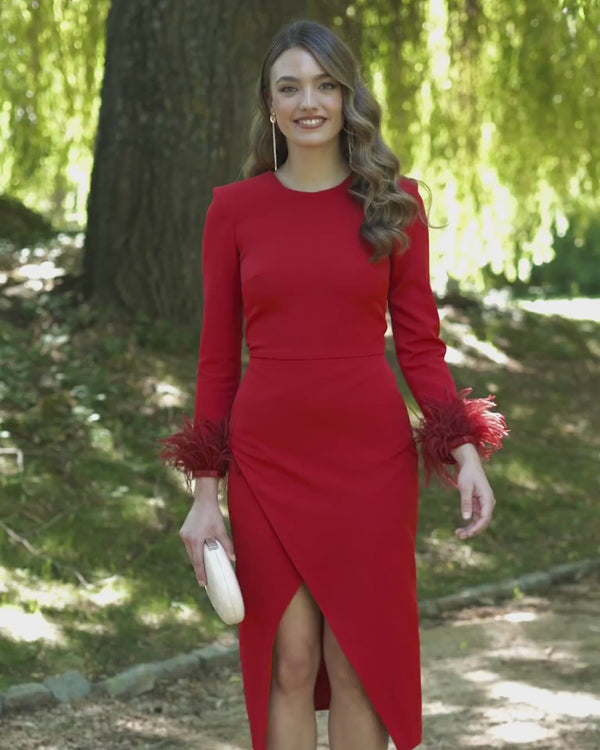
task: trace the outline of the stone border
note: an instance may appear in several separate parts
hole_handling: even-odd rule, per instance
[[[217,667],[239,665],[239,655],[238,644],[236,640],[230,645],[214,644],[164,660],[135,665],[111,677],[94,684],[78,671],[72,671],[46,679],[41,683],[24,683],[10,687],[4,694],[0,693],[0,715],[10,711],[30,710],[86,698],[93,694],[104,694],[116,698],[130,698],[152,690],[156,685]]]
[[[41,683],[34,682],[14,685],[4,693],[0,693],[0,715],[14,711],[30,710],[83,699],[97,693],[108,695],[116,699],[133,697],[152,690],[158,684],[223,666],[239,666],[238,642],[234,641],[231,645],[215,644],[164,660],[135,665],[111,677],[94,684],[78,671],[73,671],[47,678]],[[423,601],[419,603],[419,617],[435,617],[451,611],[479,604],[488,604],[514,596],[516,592],[528,593],[543,592],[558,584],[580,579],[589,573],[600,568],[600,557],[558,566],[549,569],[496,583],[467,588],[456,594]]]
[[[557,584],[579,580],[591,572],[600,568],[600,558],[590,558],[575,563],[559,565],[549,569],[494,583],[481,585],[465,589],[455,594],[432,599],[427,599],[419,602],[419,617],[435,617],[450,611],[456,610],[479,604],[492,604],[500,600],[512,597],[519,593],[543,593]]]

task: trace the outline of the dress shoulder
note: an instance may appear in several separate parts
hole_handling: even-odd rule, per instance
[[[213,195],[226,203],[231,203],[236,204],[240,201],[245,201],[258,191],[262,192],[268,189],[270,182],[269,173],[266,172],[259,175],[216,186],[213,187]]]
[[[414,196],[418,195],[418,183],[416,179],[408,176],[399,176],[398,184],[401,190]]]

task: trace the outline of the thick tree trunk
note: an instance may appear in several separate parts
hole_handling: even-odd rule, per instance
[[[211,197],[211,186],[238,179],[246,150],[255,82],[263,56],[276,29],[293,18],[310,17],[310,4],[305,0],[221,0],[214,2],[191,0],[113,0],[107,23],[106,64],[90,194],[84,268],[86,294],[99,303],[134,313],[183,322],[199,318],[201,307],[201,241],[205,212]]]

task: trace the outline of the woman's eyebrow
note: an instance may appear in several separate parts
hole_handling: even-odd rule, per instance
[[[281,81],[290,81],[295,82],[299,80],[299,79],[293,76],[280,76],[276,81],[277,84]],[[327,73],[323,73],[313,77],[313,80],[319,80],[325,78],[330,78],[334,77]]]

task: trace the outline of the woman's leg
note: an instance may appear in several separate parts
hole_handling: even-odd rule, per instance
[[[387,750],[389,735],[366,693],[356,672],[344,654],[328,624],[324,622],[323,648],[331,689],[331,699],[329,717],[329,738],[331,750]]]
[[[280,621],[274,642],[267,733],[267,750],[316,750],[316,720],[314,706],[314,688],[321,657],[321,642],[322,614],[304,583],[295,594]]]

